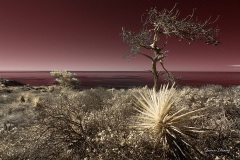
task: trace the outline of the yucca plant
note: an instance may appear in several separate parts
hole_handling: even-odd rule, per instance
[[[196,133],[205,131],[203,129],[194,127],[188,127],[185,122],[191,120],[198,118],[195,114],[205,109],[203,108],[187,112],[185,108],[180,109],[174,113],[173,110],[173,104],[177,101],[176,90],[173,85],[169,90],[169,85],[163,85],[158,92],[149,89],[134,95],[136,99],[137,108],[136,108],[139,113],[136,117],[138,121],[133,125],[141,130],[146,130],[150,133],[154,133],[156,139],[155,148],[162,147],[165,152],[164,156],[169,155],[176,157],[174,159],[193,159],[192,151],[195,151],[202,156],[202,153],[194,146],[187,141]]]

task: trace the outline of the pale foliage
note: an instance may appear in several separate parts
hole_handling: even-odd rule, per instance
[[[195,114],[205,109],[206,108],[202,108],[191,111],[186,111],[186,108],[182,108],[175,112],[176,113],[171,113],[171,108],[172,110],[173,105],[177,100],[176,93],[176,89],[172,86],[169,90],[167,85],[163,85],[158,93],[153,90],[147,90],[144,92],[139,92],[139,95],[135,95],[137,102],[138,107],[137,109],[140,114],[137,117],[137,122],[135,126],[141,130],[147,130],[154,133],[156,137],[156,141],[155,145],[157,148],[160,144],[166,150],[170,150],[176,158],[190,158],[189,150],[195,150],[200,153],[196,148],[188,143],[187,140],[190,136],[187,134],[191,132],[195,133],[199,132],[203,132],[203,130],[199,128],[186,126],[184,122],[192,120],[202,116],[195,116]],[[190,146],[190,149],[186,148]]]
[[[50,72],[51,75],[55,77],[56,77],[56,81],[61,85],[65,87],[76,88],[80,87],[79,86],[79,81],[76,77],[75,79],[76,74],[65,70],[66,71],[54,71]]]

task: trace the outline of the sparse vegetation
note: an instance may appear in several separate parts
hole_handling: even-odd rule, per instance
[[[165,104],[171,104],[169,110],[165,108],[165,113],[162,119],[169,123],[176,119],[180,119],[181,115],[186,118],[193,111],[203,108],[208,108],[202,112],[204,116],[194,119],[189,120],[184,123],[172,123],[164,129],[154,128],[151,132],[140,129],[143,127],[131,127],[141,121],[141,115],[136,109],[137,105],[135,95],[139,99],[144,102],[144,97],[154,96],[154,92],[146,88],[118,89],[120,90],[99,88],[91,89],[81,91],[57,86],[51,87],[43,87],[48,92],[43,92],[35,87],[27,91],[24,87],[14,87],[8,88],[11,92],[1,92],[0,99],[1,108],[0,111],[0,139],[1,143],[0,150],[0,159],[7,159],[141,159],[175,159],[172,154],[177,153],[176,146],[172,146],[175,139],[182,151],[186,151],[179,141],[183,140],[192,146],[197,146],[206,159],[240,159],[240,153],[239,131],[240,98],[240,90],[239,86],[226,88],[219,86],[205,86],[200,88],[188,87],[183,87],[162,90],[169,96],[158,99],[161,105],[163,99]],[[200,134],[196,134],[188,131],[189,127],[202,128],[209,130]],[[187,153],[192,159],[196,159],[197,154],[193,149],[189,149]],[[165,132],[165,136],[171,136],[169,141],[161,140],[164,136],[159,136],[160,131]],[[178,127],[179,134],[175,132],[169,127]],[[169,155],[167,148],[174,151]],[[157,98],[161,93],[155,93]],[[171,99],[166,98],[173,94]],[[185,159],[180,156],[176,156],[180,159]],[[188,135],[184,137],[181,133]],[[148,123],[149,126],[155,123]],[[166,133],[168,128],[170,133]],[[185,112],[181,109],[186,108]],[[54,90],[48,89],[54,87]]]

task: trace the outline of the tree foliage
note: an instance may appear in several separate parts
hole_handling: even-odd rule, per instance
[[[194,19],[194,9],[192,14],[188,15],[184,18],[180,18],[180,12],[179,10],[175,10],[175,6],[173,9],[169,11],[165,9],[163,11],[159,12],[154,8],[149,10],[147,14],[146,21],[145,19],[144,25],[147,26],[153,27],[153,31],[158,33],[160,34],[164,34],[170,36],[174,35],[178,38],[184,39],[190,41],[202,41],[207,43],[208,44],[218,45],[220,43],[217,39],[218,34],[219,30],[217,27],[213,28],[209,27],[210,25],[214,23],[217,19],[211,21],[211,17],[203,22],[201,22],[196,19]]]

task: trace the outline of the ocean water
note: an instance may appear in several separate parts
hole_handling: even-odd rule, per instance
[[[72,71],[77,74],[76,78],[80,79],[81,87],[84,88],[92,88],[102,86],[100,87],[115,88],[128,88],[147,85],[151,87],[153,84],[153,75],[149,72],[102,72]],[[219,85],[226,86],[240,85],[240,72],[172,72],[172,74],[180,78],[179,85],[201,86],[206,85],[215,84]],[[34,86],[39,86],[56,84],[55,78],[51,76],[49,72],[45,71],[37,72],[27,71],[29,72],[0,72],[0,77],[5,79],[14,80],[27,84]],[[163,82],[160,75],[160,83],[164,83]]]

